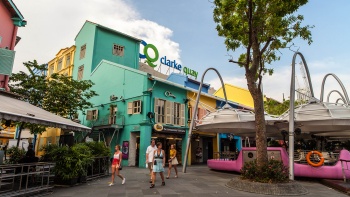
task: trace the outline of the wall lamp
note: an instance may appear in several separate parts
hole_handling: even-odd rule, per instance
[[[187,98],[183,99],[185,104],[187,104],[189,100],[190,99]]]

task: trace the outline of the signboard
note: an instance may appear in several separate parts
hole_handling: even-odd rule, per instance
[[[140,52],[139,57],[142,59],[146,59],[146,62],[150,67],[155,68],[157,65],[153,63],[159,60],[159,52],[157,48],[152,44],[149,44],[142,40],[141,43],[144,46],[143,53],[142,55]],[[164,56],[160,58],[160,63],[167,66],[175,69],[181,72],[181,71],[187,75],[191,75],[192,76],[196,79],[198,75],[198,72],[187,67],[184,67],[180,64],[175,61],[177,60],[172,60],[168,58],[166,57],[168,56]],[[154,57],[151,57],[148,52],[149,49],[153,50],[154,54]]]
[[[185,134],[186,132],[186,130],[181,128],[171,128],[167,127],[160,125],[162,126],[158,126],[161,124],[155,124],[154,126],[154,130],[158,132],[174,133],[181,134]]]
[[[129,151],[129,141],[123,141],[122,148],[122,158],[124,159],[128,159]]]

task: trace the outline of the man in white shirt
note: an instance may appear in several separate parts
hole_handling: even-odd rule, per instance
[[[152,180],[152,171],[153,163],[152,163],[154,155],[154,151],[158,149],[157,148],[155,144],[155,140],[153,138],[151,141],[151,145],[149,146],[148,147],[146,151],[146,165],[147,165],[150,172],[150,183]]]

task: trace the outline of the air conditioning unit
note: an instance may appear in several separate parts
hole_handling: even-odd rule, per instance
[[[110,97],[110,101],[113,101],[118,99],[118,97],[114,95],[111,95]]]

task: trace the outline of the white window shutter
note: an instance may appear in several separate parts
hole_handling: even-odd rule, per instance
[[[95,113],[94,121],[95,120],[99,119],[98,118],[98,112],[99,112],[96,108]]]
[[[160,99],[156,98],[154,100],[154,108],[155,122],[156,124],[158,121],[159,107],[159,100]]]
[[[139,100],[139,113],[142,113],[142,102],[143,101]]]
[[[87,113],[86,120],[92,120],[93,112],[92,110],[87,110]]]
[[[180,126],[185,126],[185,104],[181,104],[180,109]]]
[[[166,101],[165,104],[165,109],[166,107],[165,112],[166,119],[165,122],[167,124],[172,124],[172,107],[173,103],[170,101]]]
[[[127,109],[127,114],[133,114],[133,102],[128,102]]]

